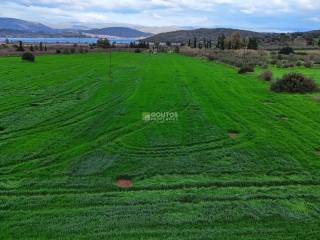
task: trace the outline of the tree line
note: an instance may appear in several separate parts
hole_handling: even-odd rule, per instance
[[[29,46],[29,50],[32,52],[36,50],[37,51],[46,51],[48,50],[46,45],[45,45],[41,42],[40,41],[39,45],[31,45]],[[16,47],[16,51],[23,52],[25,51],[25,48],[22,41],[19,41],[18,45],[14,46]]]
[[[223,34],[219,35],[215,47],[221,49],[221,50],[230,49],[239,49],[244,48],[257,50],[259,45],[258,40],[257,38],[253,37],[242,38],[239,32],[235,32],[230,35],[231,36],[226,36]],[[211,40],[205,40],[207,39],[200,40],[195,37],[194,38],[194,39],[188,41],[188,46],[194,48],[212,48],[213,44]]]

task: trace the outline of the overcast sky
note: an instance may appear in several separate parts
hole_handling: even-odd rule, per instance
[[[320,0],[0,0],[0,17],[10,17],[39,22],[55,27],[69,27],[73,25],[95,26],[101,27],[108,23],[117,23],[132,24],[148,26],[173,26],[210,27],[231,27],[262,31],[297,31],[313,29],[320,29]]]

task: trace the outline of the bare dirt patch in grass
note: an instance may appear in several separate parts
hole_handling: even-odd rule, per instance
[[[265,100],[263,103],[266,105],[270,105],[274,104],[274,102],[270,100]]]
[[[313,98],[315,101],[320,103],[320,96],[314,96]]]
[[[316,149],[315,150],[315,154],[320,157],[320,147]]]
[[[33,108],[34,107],[40,106],[40,103],[34,102],[30,104]]]
[[[131,180],[127,179],[118,179],[117,182],[116,181],[118,187],[125,188],[129,188],[133,186],[133,182]]]
[[[286,115],[280,114],[282,115],[277,115],[276,117],[281,120],[286,121],[290,120],[289,119]]]
[[[233,139],[235,139],[239,134],[239,132],[235,130],[229,130],[228,132],[228,136]]]

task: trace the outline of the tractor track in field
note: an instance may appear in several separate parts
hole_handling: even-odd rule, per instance
[[[84,78],[84,80],[94,76],[93,72],[89,74],[86,72],[87,70],[92,72],[92,69],[89,67],[84,69],[83,66],[84,65],[78,64],[77,66],[73,66],[68,68],[61,69],[53,71],[48,72],[50,73],[44,74],[46,73],[41,73],[41,78],[43,78],[47,76],[49,76],[53,79],[52,74],[59,73],[60,76],[63,72],[69,72],[71,68],[72,69],[81,69],[82,71],[86,70],[84,73],[76,78],[72,77],[68,77],[61,82],[58,83],[60,84],[64,84],[66,83],[68,85],[64,85],[66,89],[68,88],[66,87],[75,83],[79,82],[79,79]],[[72,92],[70,90],[65,90],[67,91],[60,91],[55,95],[52,96],[54,97],[58,97],[66,95],[70,92]],[[33,89],[37,86],[33,85],[31,87],[25,88],[21,90],[22,89],[18,89],[19,91],[23,91],[24,94],[25,92],[26,91],[31,89],[35,91],[39,90],[37,89]],[[42,99],[40,95],[40,100],[47,100],[48,96],[44,96]],[[86,88],[87,84],[86,84],[81,85]],[[11,109],[10,107],[6,110],[10,110]],[[68,76],[68,74],[63,74],[66,76]],[[2,111],[2,109],[0,109],[0,114]],[[94,83],[98,82],[99,81],[95,81]],[[8,106],[7,103],[6,106]],[[12,90],[15,91],[17,90]]]
[[[165,185],[151,186],[143,186],[139,187],[135,186],[126,189],[115,187],[107,189],[103,188],[94,189],[92,188],[84,188],[76,190],[65,190],[53,191],[49,189],[46,191],[39,191],[30,189],[29,191],[16,191],[0,190],[0,196],[31,196],[54,195],[77,194],[90,194],[109,193],[109,194],[126,191],[129,192],[152,191],[161,191],[191,189],[195,189],[226,188],[247,188],[254,187],[256,188],[263,187],[261,188],[270,187],[302,186],[310,187],[313,186],[320,186],[320,180],[283,180],[279,181],[271,180],[269,181],[224,181],[201,183],[186,183]]]
[[[123,153],[128,156],[136,155],[137,156],[141,155],[154,156],[162,156],[166,154],[178,154],[183,155],[196,152],[202,151],[210,151],[219,149],[219,146],[210,146],[216,143],[222,145],[224,140],[225,141],[229,139],[226,137],[222,138],[204,142],[194,143],[183,145],[172,145],[157,147],[145,147],[133,146],[125,143],[121,141],[117,146],[119,152]],[[184,84],[182,86],[186,95],[189,100],[184,109],[180,110],[173,110],[175,111],[184,112],[188,110],[192,104],[192,94],[190,89],[187,84],[183,79],[183,74],[179,71],[177,71],[174,76],[175,80],[179,79],[183,81]],[[233,143],[229,143],[229,145],[234,145],[234,141]]]
[[[36,91],[39,89],[34,89],[34,87],[36,86],[32,85],[31,86],[23,88],[19,88],[19,89],[16,88],[10,91],[16,94],[16,91],[21,91],[21,93],[25,93],[29,91]],[[52,74],[53,73],[61,73],[66,71],[60,69],[55,71],[49,71],[51,72],[46,74],[44,73],[39,73],[41,74],[41,78],[43,78],[47,76],[53,77]],[[64,82],[68,82],[68,84],[76,82],[79,80],[79,75],[77,78],[73,78],[75,77],[65,80],[64,81]],[[79,68],[80,64],[79,65],[68,68],[68,72],[70,69],[74,69]],[[88,75],[87,73],[83,73],[85,74],[80,76],[83,77],[90,77],[91,75],[92,74]],[[36,79],[36,78],[29,78],[28,81],[32,82],[32,79]],[[60,96],[61,91],[60,93],[54,96]],[[4,109],[0,109],[0,114],[3,110]],[[14,78],[10,79],[12,80],[16,79]],[[68,91],[62,91],[65,92],[70,92]],[[4,105],[8,106],[7,104]],[[10,108],[7,109],[10,110]],[[63,96],[63,93],[62,94]]]
[[[169,151],[182,149],[189,148],[197,147],[205,145],[205,146],[214,143],[218,143],[227,139],[228,138],[224,137],[222,138],[214,139],[203,142],[199,142],[186,144],[180,144],[166,145],[150,147],[138,146],[122,143],[123,146],[129,150],[138,151],[142,151],[140,150],[147,151],[157,151],[155,152],[162,151]]]
[[[57,121],[53,121],[51,122],[47,120],[45,120],[36,127],[30,126],[32,127],[21,129],[15,130],[2,135],[5,136],[11,134],[19,133],[23,133],[23,135],[16,136],[10,137],[2,137],[1,136],[0,141],[8,140],[12,140],[18,138],[29,135],[31,135],[45,131],[50,129],[54,127],[56,128],[60,128],[73,125],[81,122],[86,120],[93,115],[101,110],[101,111],[107,109],[108,107],[111,109],[119,104],[120,104],[126,100],[130,95],[130,94],[125,93],[125,94],[117,96],[106,103],[103,103],[91,108],[90,109],[85,111],[80,111],[83,113],[75,113],[71,116],[66,116],[67,119],[61,119]],[[67,112],[62,115],[64,115],[71,114]],[[27,131],[33,131],[31,132],[27,133],[29,132]]]
[[[45,89],[49,92],[49,96],[54,99],[65,96],[69,95],[69,94],[78,90],[83,89],[93,84],[95,84],[99,82],[98,80],[92,81],[94,82],[86,81],[81,84],[74,84],[78,82],[82,79],[86,80],[93,76],[90,74],[85,74],[83,75],[78,75],[77,77],[68,79],[69,80],[65,80],[62,83],[64,87],[62,89],[60,85],[56,85],[56,87],[51,87],[47,86]],[[48,95],[44,95],[40,92],[39,94],[40,88],[34,88],[37,86],[35,86],[30,90],[21,92],[23,94],[27,93],[32,95],[33,96],[37,96],[37,100],[39,101],[48,100]],[[8,108],[4,109],[0,109],[0,113],[4,111],[10,110],[15,106],[6,104],[4,105]],[[27,102],[26,104],[22,105],[21,107],[25,106],[29,106]],[[69,85],[72,88],[68,88]],[[12,90],[13,92],[16,90]],[[55,90],[52,92],[50,91]],[[59,90],[56,89],[59,88]],[[69,90],[63,90],[67,89]]]
[[[88,80],[88,83],[83,84],[79,86],[80,85],[75,86],[72,88],[68,90],[63,91],[59,91],[54,94],[50,94],[49,96],[41,95],[40,94],[35,92],[36,93],[30,94],[35,96],[39,94],[39,97],[38,97],[36,102],[48,101],[49,100],[55,100],[58,98],[62,97],[67,96],[87,87],[89,87],[94,84],[97,84],[98,82],[99,81],[93,82],[89,82]],[[0,109],[0,114],[9,111],[14,110],[18,110],[22,109],[26,107],[30,107],[30,104],[28,103],[24,103],[26,104],[16,104],[10,105],[6,104],[6,107],[8,107],[4,109]],[[73,82],[68,82],[68,84],[71,83],[80,81],[79,80],[79,78],[75,78],[77,79],[72,81]],[[86,80],[89,77],[85,77]]]
[[[185,194],[179,198],[157,201],[134,201],[127,200],[127,202],[118,201],[107,203],[95,203],[88,205],[70,205],[58,207],[53,207],[50,209],[58,209],[62,210],[64,209],[68,210],[73,209],[89,209],[96,208],[115,207],[113,206],[122,207],[127,207],[140,206],[151,207],[157,204],[158,207],[166,206],[173,203],[180,204],[189,204],[193,205],[198,204],[220,202],[231,202],[254,201],[272,201],[295,200],[316,201],[320,201],[320,195],[310,194],[299,194],[295,195],[287,194],[280,195],[264,194],[233,195],[216,197],[215,196],[202,198],[193,197]],[[0,211],[19,212],[47,211],[46,206],[44,207],[35,206],[37,207],[27,206],[28,209],[23,209],[23,207],[16,209],[12,209],[2,208],[0,204]],[[31,196],[34,197],[41,197],[44,195]]]
[[[118,137],[128,133],[140,130],[137,125],[138,121],[124,127],[113,129],[98,136],[93,140],[89,143],[87,142],[81,145],[73,146],[74,147],[69,147],[68,150],[62,151],[58,153],[50,154],[43,156],[39,158],[24,159],[22,163],[20,159],[19,162],[13,162],[13,161],[9,164],[7,163],[1,166],[0,164],[0,168],[4,168],[12,166],[16,166],[25,164],[27,162],[34,161],[38,161],[42,159],[45,160],[46,158],[51,157],[57,156],[57,157],[62,154],[73,150],[74,148],[78,148],[82,146],[83,145],[87,145],[94,144],[100,142],[104,142],[102,146],[111,144],[114,140],[118,138]],[[37,132],[34,132],[29,135],[31,135]],[[39,168],[36,169],[39,170]],[[17,137],[18,138],[21,136]]]
[[[215,145],[216,142],[207,143],[207,144],[203,143],[195,144],[191,146],[186,146],[180,145],[178,148],[174,149],[158,150],[154,150],[150,149],[146,150],[142,148],[140,149],[135,149],[129,148],[125,145],[120,146],[116,146],[120,148],[119,149],[118,151],[123,153],[124,155],[129,156],[135,156],[140,157],[138,156],[162,157],[165,155],[176,154],[174,155],[185,156],[183,155],[190,154],[200,152],[216,151],[222,149],[222,148],[227,150],[236,146],[232,143],[225,143],[223,139],[222,141],[219,142],[219,145]]]

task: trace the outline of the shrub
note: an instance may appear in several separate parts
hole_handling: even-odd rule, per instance
[[[215,55],[213,53],[209,53],[208,56],[207,56],[209,61],[213,61],[216,60]]]
[[[97,43],[96,45],[101,48],[107,48],[111,47],[111,45],[108,39],[99,39],[98,41],[97,39]]]
[[[238,68],[240,68],[244,65],[243,64],[239,62],[235,62],[237,63],[234,63],[234,66]]]
[[[212,60],[212,56],[214,56],[214,60],[234,66],[238,67],[239,68],[244,65],[244,61],[246,66],[247,65],[258,66],[263,66],[263,65],[268,63],[269,57],[270,57],[268,52],[266,51],[259,51],[249,50],[247,51],[245,56],[244,57],[243,50],[207,50],[205,54],[204,51],[200,49],[190,48],[186,47],[182,47],[181,49],[180,47],[180,53],[185,54],[183,55],[202,57],[204,56],[210,60],[209,55]]]
[[[60,49],[56,49],[56,54],[60,54],[61,52],[61,50]]]
[[[304,64],[300,61],[299,60],[296,64],[296,66],[298,66],[299,67],[303,65]]]
[[[28,52],[24,53],[22,56],[22,60],[33,62],[35,61],[35,57],[32,53]]]
[[[302,56],[304,56],[309,55],[305,52],[297,52],[296,54]]]
[[[142,52],[141,49],[137,48],[133,51],[136,53],[141,53]]]
[[[281,49],[280,48],[279,54],[288,55],[295,53],[294,52],[293,48],[289,47],[285,47]]]
[[[290,73],[286,75],[285,75],[280,79],[271,84],[271,90],[277,92],[284,92],[301,93],[312,92],[317,90],[317,87],[315,83],[312,79],[306,77],[302,74],[298,73]]]
[[[285,68],[289,68],[290,66],[290,64],[286,62],[283,62],[282,66],[280,67]]]
[[[63,52],[65,54],[69,54],[69,52],[70,54],[69,49],[64,49]]]
[[[25,50],[23,46],[23,42],[21,41],[19,41],[19,46],[16,46],[16,50],[19,51],[24,52]]]
[[[275,59],[273,59],[269,62],[273,65],[276,65],[277,64],[277,60]]]
[[[313,63],[310,61],[306,61],[304,64],[305,67],[308,68],[312,68],[313,67]]]
[[[76,49],[75,48],[71,48],[70,51],[70,53],[74,54],[76,51]]]
[[[174,53],[180,53],[180,47],[176,46],[174,49]]]
[[[250,72],[254,72],[254,68],[253,67],[249,65],[244,65],[246,66],[242,66],[239,70],[238,73],[241,74],[247,73]]]
[[[263,80],[267,81],[271,81],[272,80],[273,74],[272,72],[268,70],[269,71],[265,71],[261,73],[260,78]]]

